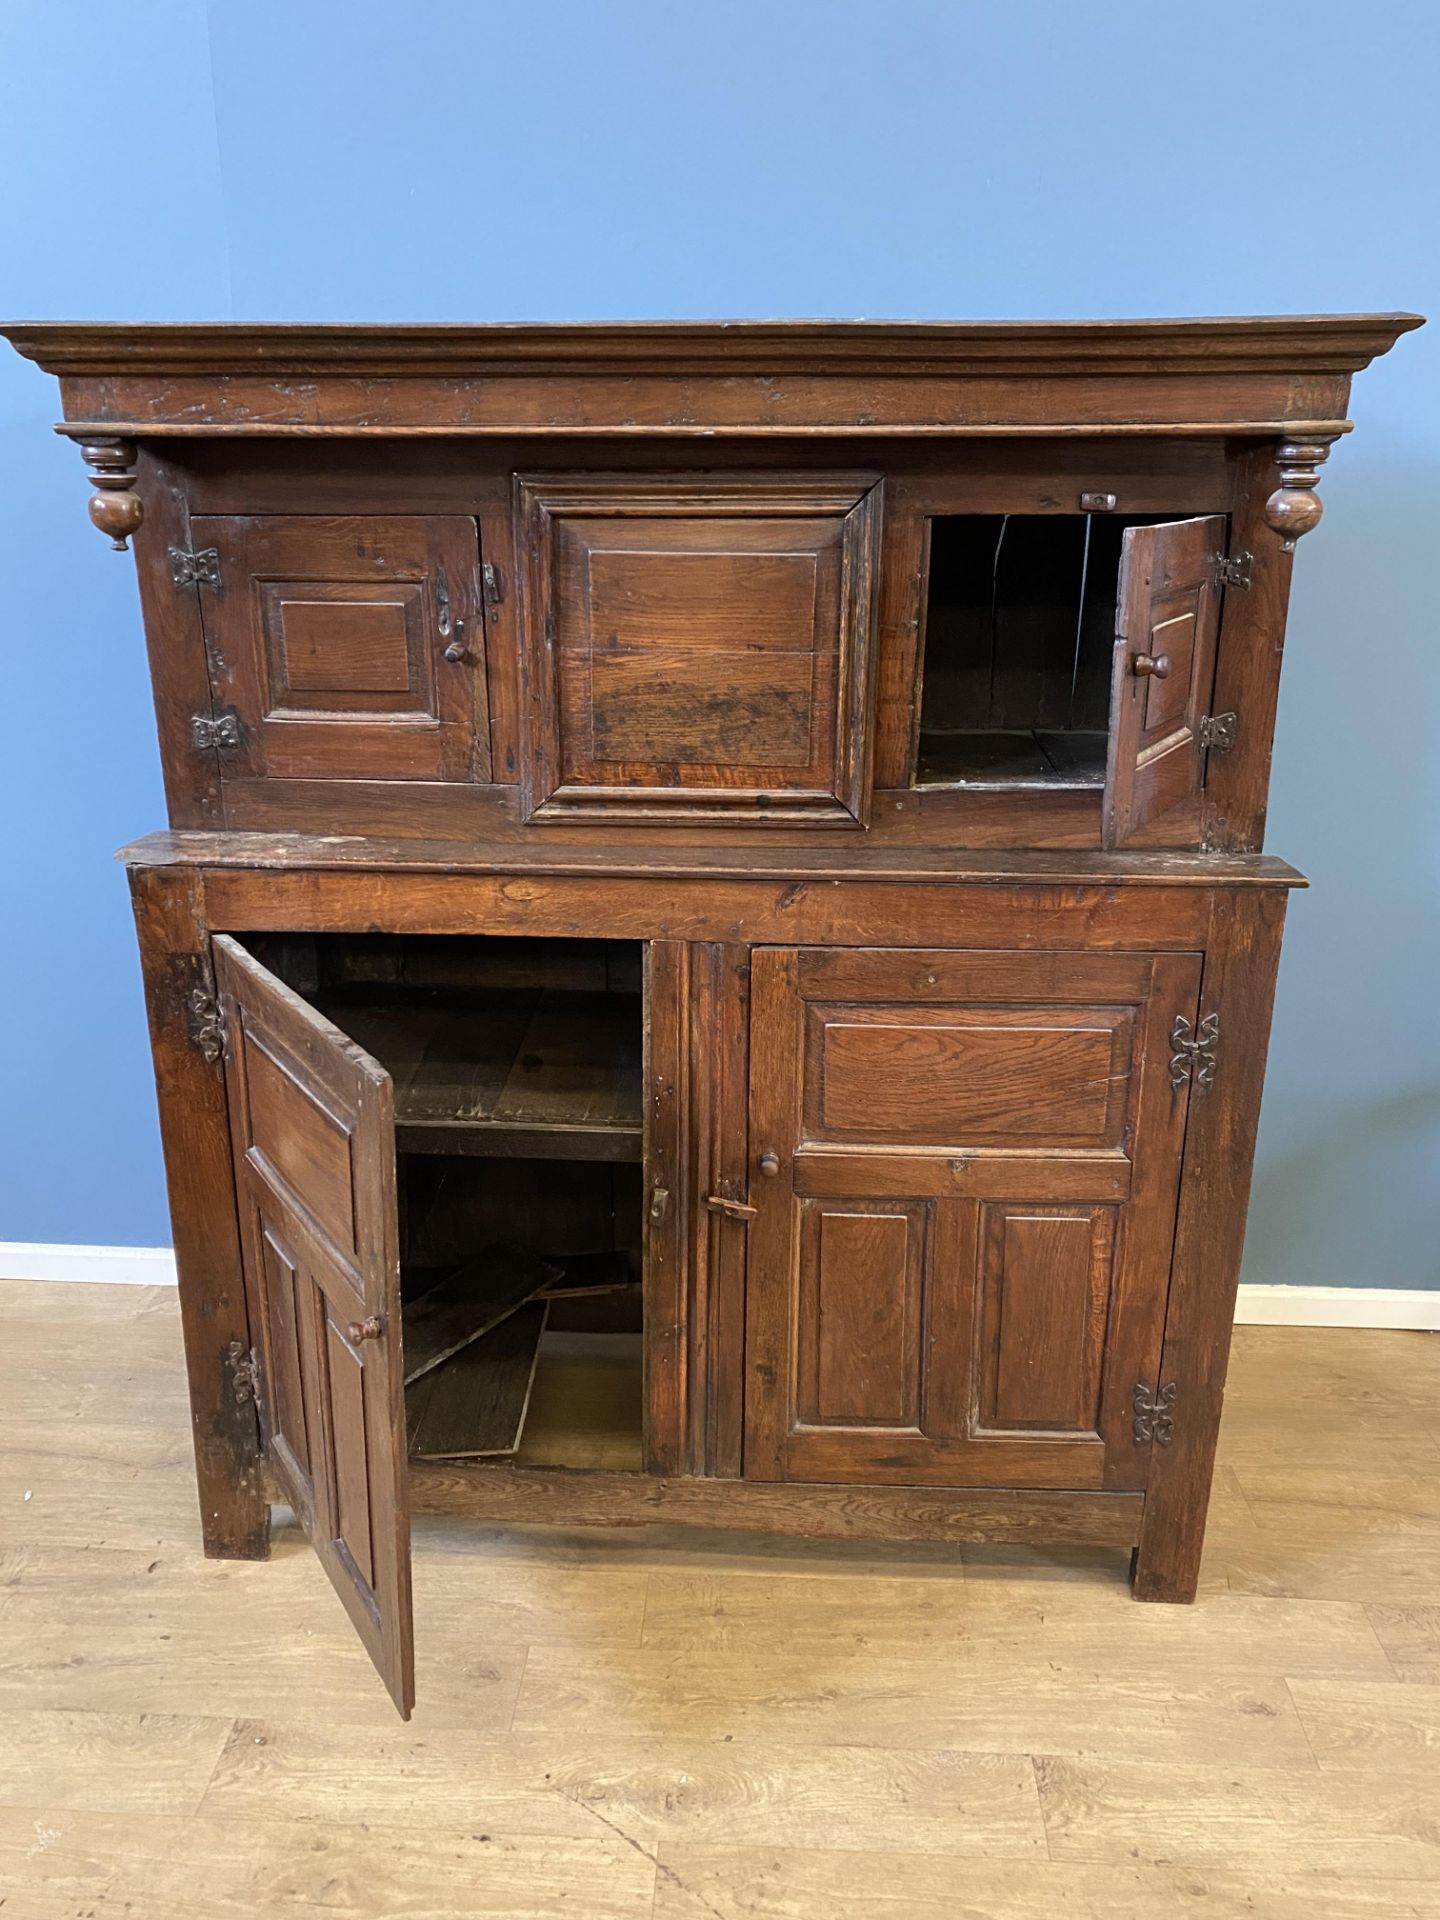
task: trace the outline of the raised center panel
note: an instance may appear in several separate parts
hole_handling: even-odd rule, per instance
[[[868,772],[879,488],[872,476],[640,476],[523,477],[517,481],[523,588],[522,637],[529,695],[522,730],[522,785],[528,819],[776,821],[863,825]]]
[[[962,1141],[989,1146],[1022,1139],[1028,1144],[1119,1148],[1135,1022],[1130,1008],[1040,1010],[980,1007],[820,1006],[808,1008],[806,1134],[809,1139],[933,1146]]]

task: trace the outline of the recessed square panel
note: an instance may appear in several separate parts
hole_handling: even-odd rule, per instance
[[[586,477],[518,481],[518,516],[524,557],[523,640],[533,694],[522,736],[522,777],[528,818],[622,819],[862,822],[869,742],[870,670],[879,499],[871,477]]]
[[[301,711],[413,713],[433,717],[433,695],[422,622],[423,590],[419,582],[378,589],[367,585],[344,583],[321,584],[266,582],[262,592],[270,714]]]

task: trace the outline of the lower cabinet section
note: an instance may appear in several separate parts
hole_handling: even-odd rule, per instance
[[[213,954],[252,1353],[236,1368],[236,1394],[253,1394],[275,1490],[294,1507],[402,1713],[414,1701],[408,1515],[414,1489],[445,1508],[516,1521],[681,1518],[867,1536],[1137,1539],[1156,1426],[1136,1418],[1157,1396],[1191,1075],[1179,1040],[1199,1025],[1199,954],[712,945],[600,940],[327,934],[214,937]]]

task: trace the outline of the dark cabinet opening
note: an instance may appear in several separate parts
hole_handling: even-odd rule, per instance
[[[1023,786],[1103,787],[1106,778],[1118,588],[1124,533],[1174,516],[1102,514],[976,514],[935,517],[931,522],[916,785],[924,787]]]
[[[345,935],[277,936],[249,940],[249,949],[389,1075],[393,1096],[406,1439],[411,1460],[640,1470],[645,1465],[642,1396],[643,1036],[641,947],[633,942]]]

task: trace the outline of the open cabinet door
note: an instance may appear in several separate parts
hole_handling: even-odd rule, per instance
[[[1213,687],[1219,599],[1219,568],[1226,541],[1226,517],[1218,515],[1126,530],[1123,537],[1112,675],[1109,755],[1104,799],[1103,844],[1107,849],[1125,845],[1140,827],[1200,793],[1205,762],[1200,730]]]
[[[226,1076],[243,1256],[257,1366],[257,1401],[268,1460],[402,1715],[408,1718],[415,1697],[392,1082],[380,1065],[227,936],[216,935],[212,947],[225,1035]]]

